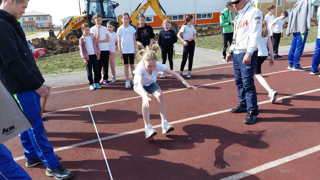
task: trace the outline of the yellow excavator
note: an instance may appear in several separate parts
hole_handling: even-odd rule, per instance
[[[82,36],[81,28],[82,24],[87,23],[91,25],[89,26],[94,26],[94,15],[99,12],[103,17],[103,26],[109,21],[113,21],[118,26],[122,24],[121,18],[120,16],[116,17],[113,6],[116,2],[109,0],[85,0],[85,11],[79,16],[71,18],[64,26],[56,36],[53,31],[54,30],[50,30],[49,33],[50,37],[58,39],[78,39]],[[165,16],[166,13],[159,2],[159,0],[149,0],[141,7],[143,0],[142,0],[135,10],[131,16],[132,24],[137,26],[138,22],[138,16],[145,13],[148,8],[151,7],[160,19],[163,20],[166,18],[170,18],[169,16]],[[171,23],[173,28],[177,33],[178,27],[179,26],[175,23]],[[80,8],[80,1],[79,6]]]

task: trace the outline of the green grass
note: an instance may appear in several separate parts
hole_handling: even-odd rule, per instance
[[[37,64],[42,74],[45,75],[56,74],[74,72],[79,71],[83,71],[86,69],[82,59],[79,53],[79,51],[75,51],[77,52],[73,52],[64,54],[53,55],[53,56],[41,58],[37,59]],[[117,50],[117,53],[116,66],[122,66],[124,65],[123,60],[119,58],[119,53]],[[172,58],[177,59],[181,59],[182,56],[177,54]],[[139,62],[141,57],[137,57],[135,60],[135,64]],[[160,58],[161,60],[161,54],[159,50],[157,54],[159,60]]]
[[[198,37],[195,41],[196,45],[196,47],[198,47],[222,51],[223,45],[222,36],[220,33],[219,35],[207,36]],[[309,31],[309,33],[307,39],[307,43],[314,42],[316,42],[317,35],[317,31],[318,27],[316,26],[312,26]],[[285,33],[282,39],[281,37],[280,46],[290,45],[292,40],[292,35],[288,36],[286,36]],[[178,40],[178,44],[182,44],[180,40]],[[286,28],[282,31],[286,32]]]
[[[32,30],[34,31],[29,30],[27,31],[25,31],[26,36],[28,36],[36,34],[42,32],[48,32],[48,30]],[[49,32],[48,35],[49,37]]]

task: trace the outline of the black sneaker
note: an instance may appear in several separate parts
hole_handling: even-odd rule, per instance
[[[247,115],[244,122],[247,124],[252,125],[250,124],[254,124],[257,119],[257,114],[255,114],[251,111],[250,110],[247,114]]]
[[[276,55],[275,53],[274,58],[281,58],[283,57],[277,54]]]
[[[294,67],[293,66],[292,71],[306,71],[306,69],[299,66],[300,67]]]
[[[246,107],[241,106],[240,102],[239,105],[238,103],[236,107],[231,109],[231,112],[234,113],[238,113],[247,112]]]
[[[27,159],[25,165],[30,168],[31,167],[33,167],[39,164],[44,163],[38,158],[34,159]]]
[[[64,168],[62,165],[61,165],[54,169],[51,169],[47,168],[46,171],[46,175],[51,177],[55,177],[58,180],[68,180],[73,178],[74,177],[73,173]]]

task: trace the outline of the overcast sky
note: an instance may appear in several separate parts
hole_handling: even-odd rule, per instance
[[[39,12],[51,14],[53,21],[54,24],[60,24],[60,20],[68,16],[74,15],[78,15],[80,14],[79,7],[79,0],[29,0],[28,9],[27,7],[26,12],[33,11],[33,10]],[[84,0],[80,0],[81,6],[81,11],[84,11]]]

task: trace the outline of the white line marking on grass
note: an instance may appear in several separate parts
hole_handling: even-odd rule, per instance
[[[215,112],[205,114],[192,117],[174,121],[171,121],[170,124],[177,124],[185,122],[192,121],[198,119],[216,115],[224,113],[229,112],[231,108],[229,109],[223,110]],[[99,141],[98,139],[93,139],[95,140],[91,140],[79,143],[54,149],[55,152],[60,151],[66,150],[77,147],[89,144],[95,143]],[[137,133],[144,132],[144,128],[140,128],[142,129],[138,129],[122,133],[109,136],[101,138],[101,141],[112,139],[128,135]],[[278,98],[277,101],[285,99],[287,99],[299,96],[316,92],[320,91],[320,87],[319,89],[316,89],[299,93],[287,96],[281,97]],[[260,105],[270,103],[269,99],[265,101],[259,102],[258,105]],[[15,161],[18,161],[24,159],[24,156],[22,156],[14,158]],[[160,128],[161,126],[161,124],[159,124],[152,127],[156,128]],[[82,108],[86,106],[81,106]]]

